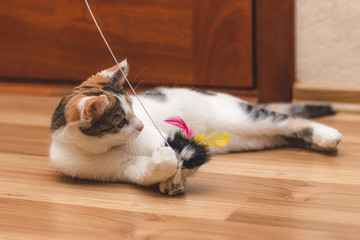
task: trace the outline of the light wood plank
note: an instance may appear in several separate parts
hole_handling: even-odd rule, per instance
[[[312,231],[278,227],[275,232],[273,227],[261,226],[225,221],[197,218],[184,218],[154,214],[136,213],[128,211],[111,210],[94,207],[75,206],[64,204],[55,204],[37,201],[19,200],[12,200],[0,198],[0,202],[6,206],[5,210],[2,214],[10,221],[0,223],[0,229],[3,237],[9,238],[36,239],[104,239],[193,239],[247,239],[251,238],[256,239],[288,239],[294,236],[302,236],[295,239],[328,239],[328,233],[319,231]],[[37,210],[37,214],[33,214],[34,206]]]

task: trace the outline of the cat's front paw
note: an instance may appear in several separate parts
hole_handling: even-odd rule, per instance
[[[337,151],[338,144],[339,144],[342,138],[342,134],[337,130],[333,128],[320,124],[315,124],[315,126],[313,126],[312,147],[316,150],[327,151]]]
[[[173,196],[179,195],[184,193],[186,180],[183,177],[178,183],[173,177],[171,178],[170,178],[165,181],[164,181],[159,184],[159,188],[160,192],[168,195]]]
[[[172,148],[168,147],[162,147],[156,151],[153,152],[152,157],[152,169],[153,167],[155,173],[164,180],[169,178],[173,176],[176,173],[178,160],[176,156],[176,154]]]

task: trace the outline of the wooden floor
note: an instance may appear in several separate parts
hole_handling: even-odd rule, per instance
[[[50,163],[47,155],[50,142],[50,132],[49,127],[50,117],[59,99],[55,97],[37,97],[6,95],[0,95],[0,239],[175,239],[354,239],[360,239],[360,114],[340,113],[335,116],[318,120],[337,128],[345,135],[337,155],[326,155],[293,148],[217,156],[199,170],[197,175],[189,179],[185,196],[169,197],[161,194],[154,188],[147,189],[125,184],[96,184],[73,182],[61,176]]]

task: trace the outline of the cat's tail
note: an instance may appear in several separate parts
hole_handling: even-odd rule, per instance
[[[286,114],[298,117],[307,118],[314,118],[333,115],[336,114],[336,110],[330,104],[324,105],[307,104],[297,103],[293,104],[289,103],[275,103],[273,104],[260,104],[259,106],[269,110]]]
[[[182,169],[196,170],[196,169],[210,160],[210,153],[208,148],[196,142],[193,138],[189,138],[185,137],[181,131],[176,132],[167,139],[167,141],[172,149],[174,149],[180,159],[183,160]]]

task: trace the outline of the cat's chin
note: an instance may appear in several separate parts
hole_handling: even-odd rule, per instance
[[[108,151],[114,148],[122,147],[126,145],[126,144],[129,139],[129,135],[125,134],[111,134],[100,137],[94,136],[90,136],[83,134],[79,128],[78,124],[72,124],[58,130],[52,134],[53,140],[56,144],[66,145],[71,148],[71,147],[75,147],[84,152],[95,154],[100,154]]]

